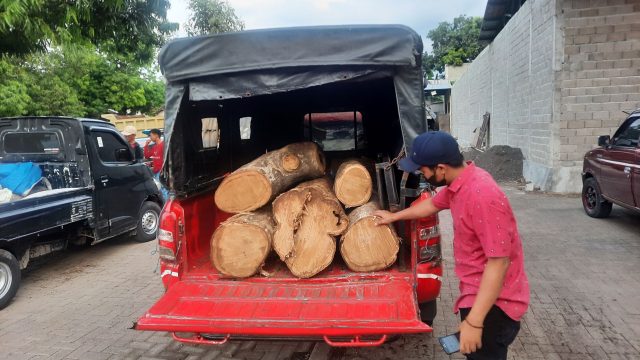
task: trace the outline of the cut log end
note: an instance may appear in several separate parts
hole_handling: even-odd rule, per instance
[[[360,206],[366,203],[370,200],[373,186],[371,177],[365,166],[356,161],[347,161],[341,165],[337,172],[334,187],[336,197],[348,208]]]
[[[394,232],[387,226],[379,226],[375,224],[375,220],[371,217],[367,217],[351,227],[344,236],[341,245],[341,254],[350,269],[354,271],[364,272],[381,270],[387,268],[395,262],[399,248],[399,242]]]
[[[282,166],[285,171],[291,172],[296,170],[300,167],[301,163],[300,159],[294,154],[289,153],[285,155],[284,154],[282,161]]]
[[[341,237],[340,249],[341,254],[346,264],[351,270],[363,272],[383,270],[393,264],[396,260],[400,245],[400,241],[395,232],[394,228],[389,225],[376,225],[375,219],[372,215],[375,210],[379,209],[378,203],[372,201],[353,210],[349,215],[349,226],[342,238]]]
[[[255,171],[244,171],[229,175],[221,184],[215,194],[215,204],[222,210],[229,213],[236,213],[247,212],[255,210],[268,202],[272,195],[272,188],[271,184],[263,174]]]
[[[232,223],[230,224],[223,224],[214,234],[211,244],[211,258],[212,262],[218,271],[227,276],[239,278],[249,277],[259,271],[265,260],[270,250],[271,239],[269,234],[261,227],[248,224]]]
[[[348,220],[339,202],[332,193],[331,185],[325,177],[303,183],[276,198],[273,204],[274,221],[277,223],[272,245],[280,257],[286,263],[292,274],[300,278],[308,278],[320,272],[331,264],[335,253],[336,247],[334,236],[342,234],[348,226]]]

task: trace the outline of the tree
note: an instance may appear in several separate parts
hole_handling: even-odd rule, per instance
[[[27,75],[16,63],[15,59],[4,57],[0,57],[0,116],[15,116],[22,115],[26,110],[31,100],[28,93],[28,89],[25,83],[25,79]]]
[[[429,31],[427,37],[433,41],[432,49],[432,55],[427,52],[423,55],[423,68],[427,74],[431,74],[435,71],[442,73],[444,70],[444,65],[462,65],[463,63],[472,61],[483,49],[486,45],[481,44],[478,39],[482,22],[482,17],[469,17],[462,15],[455,18],[452,23],[446,22],[441,22],[436,28]]]
[[[232,6],[225,0],[190,0],[188,7],[191,13],[188,21],[186,25],[186,30],[189,36],[212,34],[227,32],[239,31],[244,30],[244,22],[238,18]]]
[[[155,56],[156,49],[164,44],[168,35],[177,29],[178,25],[167,21],[166,14],[170,4],[170,0],[152,0],[148,1],[128,0],[1,0],[0,5],[0,55],[23,55],[38,51],[45,52],[53,46],[73,43],[78,44],[92,43],[104,51],[124,56],[128,60],[143,64],[149,63]]]
[[[164,83],[156,77],[155,71],[148,67],[124,66],[99,51],[92,45],[77,46],[69,45],[62,48],[55,48],[44,54],[35,54],[22,57],[0,57],[0,116],[37,115],[65,115],[98,117],[109,109],[114,109],[121,113],[154,113],[162,108],[164,101]]]

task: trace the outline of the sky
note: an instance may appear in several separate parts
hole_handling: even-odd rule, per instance
[[[246,29],[257,29],[279,27],[350,24],[401,24],[409,26],[422,36],[426,51],[430,49],[430,42],[426,37],[427,32],[437,26],[440,22],[447,21],[451,22],[457,15],[483,16],[487,0],[326,0],[228,0],[235,10],[237,16],[244,21]],[[169,20],[180,23],[182,28],[188,17],[187,0],[171,0],[171,7],[168,13]],[[180,36],[186,34],[181,29]]]

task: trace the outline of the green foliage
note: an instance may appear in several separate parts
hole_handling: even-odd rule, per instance
[[[466,62],[471,62],[483,49],[485,45],[480,44],[478,40],[482,21],[482,17],[469,17],[462,15],[455,18],[452,23],[446,22],[441,22],[436,28],[429,31],[427,37],[433,41],[432,49],[432,54],[427,53],[423,54],[423,68],[427,74],[431,74],[435,71],[442,73],[444,70],[444,65],[461,65]]]
[[[148,1],[130,0],[0,0],[0,55],[23,55],[39,51],[44,52],[53,46],[92,43],[103,51],[123,56],[140,64],[149,63],[155,55],[155,50],[164,43],[168,35],[179,26],[166,20],[166,13],[170,5],[170,0],[152,0]]]
[[[54,49],[45,54],[36,53],[23,58],[11,57],[0,57],[0,116],[33,115],[62,115],[98,117],[109,109],[113,109],[123,114],[140,112],[149,113],[156,112],[162,108],[164,103],[164,83],[150,74],[154,74],[153,69],[147,67],[125,66],[101,53],[93,46],[70,46]]]
[[[33,81],[28,88],[28,93],[31,99],[26,110],[26,114],[33,115],[52,115],[81,116],[85,114],[85,110],[83,105],[79,100],[76,92],[70,86],[66,84],[57,76],[48,74],[43,72],[34,74]]]
[[[190,0],[188,6],[191,13],[190,17],[186,26],[186,30],[189,36],[212,34],[227,32],[239,31],[244,30],[244,22],[238,18],[232,6],[225,0]]]
[[[26,112],[27,107],[31,100],[28,93],[28,89],[24,82],[25,73],[9,59],[0,57],[0,114],[7,116],[16,116],[21,115]]]

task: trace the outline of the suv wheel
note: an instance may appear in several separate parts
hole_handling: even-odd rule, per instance
[[[590,217],[599,218],[604,218],[610,215],[612,208],[612,204],[604,199],[595,178],[592,177],[585,180],[583,184],[582,197],[583,206],[585,211]]]
[[[141,208],[135,237],[135,241],[140,242],[147,242],[155,239],[158,228],[161,209],[159,205],[151,201],[145,201]]]
[[[7,306],[16,293],[18,289],[21,279],[21,272],[19,264],[16,258],[8,251],[0,249],[0,310]]]

